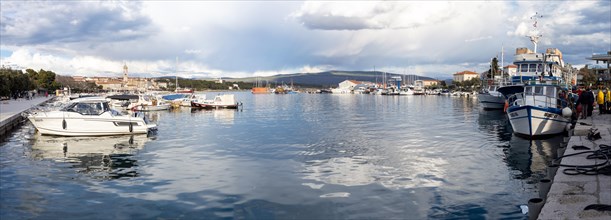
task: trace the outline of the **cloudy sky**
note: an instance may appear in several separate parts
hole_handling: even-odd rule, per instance
[[[414,74],[449,79],[453,73],[465,70],[485,71],[492,56],[500,56],[503,47],[505,65],[511,62],[516,47],[533,47],[526,36],[533,31],[533,22],[530,18],[538,12],[537,26],[542,36],[538,51],[551,47],[559,47],[568,63],[578,66],[593,62],[584,59],[594,53],[605,53],[611,49],[611,2],[607,0],[595,1],[412,1],[352,2],[244,1],[230,2],[184,1],[103,2],[91,1],[8,1],[0,1],[0,54],[2,64],[27,68],[51,70],[61,75],[120,76],[124,62],[128,65],[130,75],[157,76],[178,74],[187,77],[239,77],[333,70],[374,70]]]

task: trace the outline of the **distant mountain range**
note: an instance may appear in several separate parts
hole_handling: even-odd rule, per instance
[[[223,78],[224,80],[233,81],[237,81],[255,83],[258,81],[261,86],[265,86],[269,83],[273,85],[277,85],[282,83],[286,84],[290,84],[292,83],[304,86],[319,87],[329,87],[331,86],[336,87],[341,82],[345,80],[351,80],[375,82],[383,82],[383,77],[384,73],[379,71],[325,71],[327,72],[311,73],[305,73],[285,74],[263,77],[232,78]],[[400,77],[407,81],[420,80],[434,80],[433,78],[414,75],[404,75],[392,73],[386,73],[387,80],[389,80],[393,77]]]

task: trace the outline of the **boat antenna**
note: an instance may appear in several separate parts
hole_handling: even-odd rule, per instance
[[[544,17],[541,15],[537,13],[539,12],[536,12],[535,15],[530,17],[531,20],[533,20],[533,31],[530,33],[532,34],[526,37],[529,37],[531,41],[534,45],[534,53],[537,53],[537,43],[539,42],[539,38],[542,37],[537,28],[538,23],[538,19]]]
[[[501,57],[501,76],[502,82],[500,82],[504,85],[506,83],[505,80],[505,74],[504,57],[504,47],[502,44]]]
[[[178,86],[179,88],[178,83],[177,77],[178,73],[177,71],[178,61],[178,57],[176,57],[175,72],[175,86],[176,84],[175,92],[178,92]]]

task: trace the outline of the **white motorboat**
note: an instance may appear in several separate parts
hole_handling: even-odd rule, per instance
[[[425,90],[424,81],[422,80],[415,80],[414,83],[413,90],[413,94],[416,95],[425,95]]]
[[[191,106],[195,108],[214,109],[237,109],[237,108],[242,105],[236,101],[234,95],[232,94],[227,94],[223,95],[218,95],[212,100],[197,101],[193,101],[191,102]]]
[[[191,102],[204,102],[206,99],[206,95],[204,94],[200,95],[191,95],[188,97],[176,100],[175,103],[178,102],[180,106],[189,107],[191,107]]]
[[[114,95],[108,96],[105,98],[110,99],[110,103],[109,103],[111,108],[121,110],[129,110],[129,104],[138,102],[139,96],[137,95],[122,94],[120,95]]]
[[[527,85],[523,86],[523,92],[515,93],[507,98],[509,105],[507,109],[507,113],[511,125],[515,133],[531,137],[559,134],[565,131],[571,121],[570,117],[572,112],[567,106],[567,101],[558,96],[558,92],[562,89],[560,86],[554,85],[535,84],[533,85]]]
[[[163,99],[148,95],[139,95],[139,97],[138,101],[129,105],[128,108],[133,111],[157,111],[166,110],[170,109],[171,105],[168,103],[161,100]]]
[[[404,87],[400,89],[399,94],[400,95],[414,95],[414,90],[408,87]]]
[[[94,97],[90,98],[84,98],[72,100],[72,101],[59,110],[46,112],[38,112],[30,115],[28,118],[40,133],[44,135],[73,136],[94,136],[115,135],[128,134],[147,133],[152,130],[156,130],[157,125],[149,122],[144,116],[140,116],[122,115],[109,107],[109,101],[101,97]]]

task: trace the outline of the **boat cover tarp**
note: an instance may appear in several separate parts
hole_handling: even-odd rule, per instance
[[[174,94],[166,95],[162,96],[163,99],[172,101],[173,100],[179,99],[186,98],[190,97],[191,94],[186,94],[182,93],[184,94]]]
[[[510,86],[504,86],[497,89],[497,91],[503,94],[503,95],[506,99],[510,96],[514,94],[524,92],[524,86],[522,85],[514,85]]]
[[[105,98],[120,100],[135,100],[139,99],[139,96],[137,95],[133,95],[124,94],[120,95],[114,95],[108,96]]]

